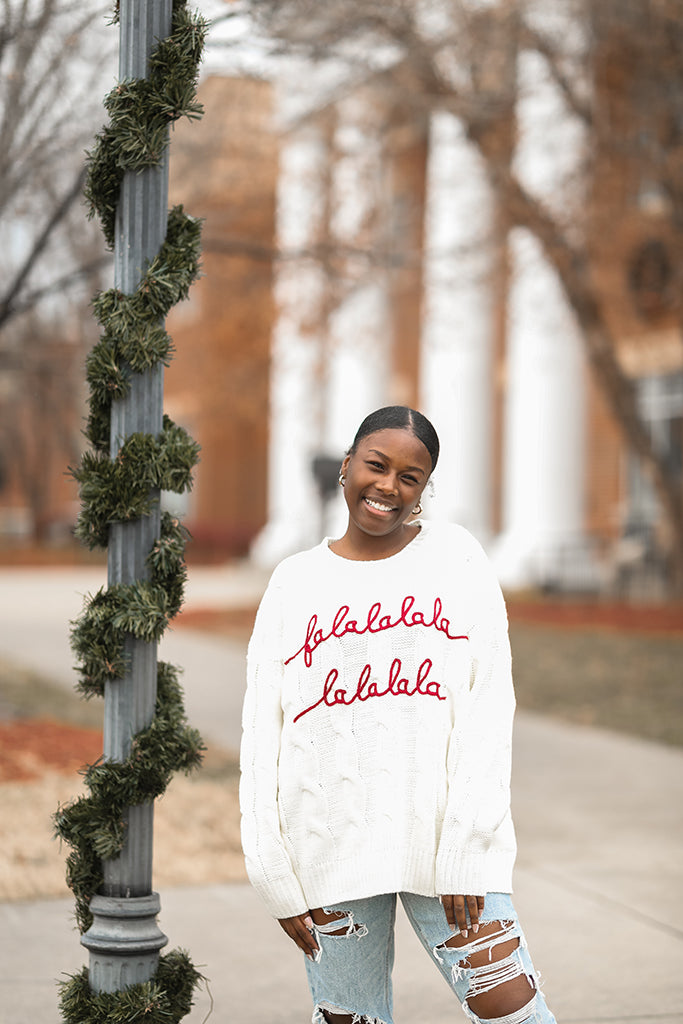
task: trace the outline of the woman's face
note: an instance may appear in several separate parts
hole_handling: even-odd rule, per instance
[[[342,474],[345,478],[344,492],[351,523],[366,535],[384,537],[401,528],[410,517],[419,501],[432,469],[431,457],[425,445],[408,429],[384,429],[364,437],[353,454],[347,456],[342,465]]]

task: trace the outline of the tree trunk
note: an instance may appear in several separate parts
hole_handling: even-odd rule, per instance
[[[510,211],[512,223],[528,229],[538,239],[549,262],[556,270],[568,302],[575,313],[581,330],[588,361],[627,447],[639,458],[656,491],[670,534],[668,541],[673,586],[678,593],[683,589],[683,496],[679,482],[668,466],[666,457],[655,448],[652,437],[640,415],[633,383],[620,366],[617,355],[617,343],[605,320],[592,282],[587,257],[570,244],[559,227],[538,201],[531,197],[505,167],[490,165],[491,173]]]

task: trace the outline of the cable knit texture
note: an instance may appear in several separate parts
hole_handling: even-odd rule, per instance
[[[260,606],[248,651],[241,759],[242,838],[249,878],[275,918],[289,917],[317,907],[387,892],[408,891],[424,895],[509,892],[516,847],[510,812],[510,757],[514,698],[505,606],[500,588],[480,544],[465,530],[454,525],[423,522],[417,536],[395,556],[375,561],[352,561],[333,554],[328,542],[284,560],[274,572]]]

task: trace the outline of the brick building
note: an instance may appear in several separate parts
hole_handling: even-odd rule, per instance
[[[380,75],[324,101],[310,83],[252,81],[215,75],[201,85],[207,114],[201,125],[181,126],[174,137],[173,190],[192,212],[205,216],[205,277],[170,322],[179,352],[167,376],[167,407],[203,444],[203,457],[188,512],[194,535],[234,552],[250,548],[266,564],[340,526],[344,512],[339,498],[323,504],[313,466],[320,457],[341,458],[359,419],[372,408],[392,401],[418,405],[434,418],[445,448],[428,514],[463,522],[488,545],[503,580],[513,587],[539,583],[594,587],[612,579],[622,559],[647,557],[658,539],[660,519],[652,494],[587,367],[578,325],[555,276],[528,232],[507,229],[480,155],[454,114],[409,111]],[[678,296],[672,291],[677,253],[670,213],[646,187],[639,162],[613,154],[607,142],[596,154],[589,189],[576,198],[578,220],[586,233],[602,306],[618,346],[620,363],[635,381],[642,413],[674,458],[680,459],[683,385]],[[582,130],[562,107],[562,98],[539,62],[521,53],[516,74],[523,87],[514,112],[513,155],[521,181],[550,203],[580,166]],[[638,90],[637,65],[607,36],[597,65],[595,116],[631,121],[633,134],[641,130],[631,98]]]
[[[170,202],[181,202],[190,214],[204,218],[201,279],[193,286],[189,300],[174,308],[167,323],[177,351],[165,377],[165,407],[172,419],[186,427],[202,447],[201,461],[187,505],[188,521],[198,549],[212,548],[225,554],[245,553],[266,517],[266,494],[270,341],[274,314],[273,263],[277,169],[277,141],[272,129],[272,87],[265,81],[212,76],[203,81],[199,95],[207,111],[201,122],[178,125],[172,142]]]
[[[228,555],[248,552],[266,565],[340,527],[344,513],[339,494],[323,503],[315,470],[322,457],[340,460],[362,415],[382,404],[416,404],[435,420],[444,448],[427,514],[462,522],[486,544],[506,585],[609,586],[628,559],[643,563],[662,539],[659,508],[587,366],[580,330],[555,273],[530,232],[508,227],[482,158],[456,114],[407,105],[382,73],[326,97],[306,75],[254,79],[213,73],[200,86],[206,114],[202,122],[177,125],[172,144],[171,198],[205,219],[203,277],[168,320],[177,353],[166,375],[166,409],[202,444],[202,458],[185,512],[198,546]],[[575,208],[577,228],[585,233],[604,314],[617,343],[620,364],[634,380],[643,417],[680,473],[683,444],[683,348],[680,335],[680,235],[664,197],[644,176],[642,164],[608,146],[592,153],[593,173],[585,186],[582,129],[537,55],[521,51],[514,74],[520,87],[511,121],[500,129],[521,183],[551,208],[559,196]],[[641,69],[618,40],[603,38],[594,83],[594,115],[621,128],[621,139],[642,132],[641,114],[632,103]]]

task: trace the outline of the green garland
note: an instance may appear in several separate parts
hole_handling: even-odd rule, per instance
[[[135,433],[127,438],[114,459],[98,451],[84,453],[80,466],[70,472],[80,485],[82,505],[75,531],[77,537],[91,548],[98,546],[107,547],[110,522],[128,522],[148,514],[155,499],[150,494],[150,489],[165,490],[181,493],[191,486],[192,470],[198,459],[199,447],[184,430],[164,416],[163,430],[158,439],[149,434]]]
[[[120,82],[105,99],[105,107],[111,120],[96,137],[96,143],[88,158],[89,176],[84,191],[91,215],[98,214],[107,244],[114,248],[115,219],[121,184],[126,170],[138,171],[158,164],[167,148],[169,124],[184,116],[193,120],[202,116],[203,108],[196,100],[197,71],[201,60],[207,28],[206,22],[199,16],[187,10],[186,0],[173,0],[172,31],[168,38],[160,41],[150,58],[148,78]]]
[[[161,533],[147,559],[151,574],[150,579],[129,584],[117,584],[88,597],[82,615],[72,626],[71,645],[79,660],[79,677],[78,689],[84,697],[103,696],[105,683],[120,678],[125,674],[124,641],[127,633],[148,642],[158,641],[169,623],[181,608],[186,574],[184,556],[186,532],[176,519],[166,512],[161,519]]]
[[[82,506],[75,533],[88,547],[107,547],[111,523],[132,521],[149,514],[162,489],[181,493],[190,488],[200,447],[165,415],[160,436],[138,433],[127,438],[114,458],[109,457],[111,404],[128,394],[131,375],[170,363],[172,343],[162,324],[172,305],[185,298],[199,273],[201,223],[177,207],[169,212],[166,239],[132,296],[114,288],[96,295],[92,306],[103,333],[86,361],[90,398],[86,436],[92,447],[71,472],[79,484]],[[204,747],[199,733],[187,724],[177,669],[160,661],[157,670],[157,700],[152,724],[133,738],[130,754],[123,763],[100,761],[84,770],[88,794],[59,809],[54,816],[55,834],[72,848],[67,861],[67,881],[76,898],[76,918],[82,932],[93,922],[88,904],[103,882],[103,861],[119,856],[125,841],[126,808],[150,802],[163,793],[175,771],[190,772],[200,764]],[[207,27],[203,19],[187,10],[186,0],[173,0],[172,31],[151,54],[148,79],[121,82],[105,100],[110,122],[102,129],[88,158],[88,180],[85,190],[90,216],[98,215],[107,243],[113,248],[116,210],[124,173],[157,165],[167,148],[169,124],[181,117],[200,118],[203,109],[196,101],[197,78]],[[88,598],[83,612],[72,628],[72,646],[79,660],[79,690],[84,696],[103,695],[106,682],[121,678],[126,674],[125,638],[131,636],[155,643],[181,607],[186,576],[184,553],[187,532],[176,519],[164,512],[159,535],[148,556],[149,579],[109,587]],[[185,952],[175,951],[161,957],[154,979],[114,993],[92,993],[86,968],[61,985],[60,1007],[65,1024],[174,1024],[191,1010],[193,989],[201,978]]]
[[[63,1019],[81,1024],[138,1024],[143,1021],[147,1024],[177,1024],[191,1009],[193,988],[202,979],[185,952],[177,950],[161,957],[155,978],[151,981],[132,985],[123,992],[93,994],[88,987],[88,972],[85,968],[68,982],[62,984],[60,1003]]]
[[[161,363],[168,366],[172,353],[172,342],[161,324],[173,305],[187,297],[191,285],[198,275],[201,238],[201,221],[187,216],[180,205],[170,210],[166,238],[157,255],[145,272],[135,292],[128,296],[115,288],[98,294],[93,301],[94,314],[104,331],[87,359],[86,370],[90,393],[90,409],[86,435],[95,450],[108,454],[109,448],[111,404],[113,400],[123,398],[128,393],[130,372],[141,373]]]
[[[203,747],[199,732],[188,727],[185,719],[181,689],[176,668],[162,661],[158,667],[156,713],[149,727],[134,737],[129,757],[122,763],[100,761],[85,770],[84,776],[89,795],[80,798],[58,811],[54,818],[56,835],[73,849],[67,860],[67,881],[77,900],[76,916],[81,932],[86,931],[93,921],[88,904],[103,882],[102,860],[114,858],[120,854],[125,840],[125,808],[150,802],[164,792],[173,773],[179,770],[189,772],[200,764]]]

